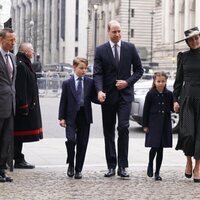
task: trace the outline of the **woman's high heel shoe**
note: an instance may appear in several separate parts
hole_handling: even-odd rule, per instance
[[[185,177],[187,178],[191,178],[192,176],[192,165],[189,165],[187,162],[185,173]],[[190,171],[190,170],[188,170],[190,173],[186,173],[187,169],[188,169],[188,165],[191,170],[191,173]],[[194,174],[194,171],[193,172]]]
[[[200,179],[198,179],[194,178],[193,180],[195,181],[193,182],[200,183]]]
[[[187,178],[191,178],[192,176],[192,174],[189,174],[185,173],[185,177]]]
[[[193,176],[194,178],[193,177],[194,182],[199,183],[200,183],[200,178],[195,178],[195,176]],[[194,175],[194,171],[193,169],[193,173]]]

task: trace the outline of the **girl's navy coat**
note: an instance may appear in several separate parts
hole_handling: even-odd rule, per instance
[[[145,147],[172,147],[172,134],[171,115],[171,111],[173,111],[173,97],[172,92],[166,89],[162,92],[164,93],[159,93],[156,89],[152,88],[147,94],[145,100],[144,108],[143,113],[143,127],[148,127],[150,132],[146,134]]]

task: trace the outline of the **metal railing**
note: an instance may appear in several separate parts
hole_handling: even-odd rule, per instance
[[[56,97],[60,96],[62,88],[62,85],[63,81],[67,80],[72,74],[71,74],[67,72],[56,72],[50,71],[48,72],[36,73],[37,80],[39,93],[39,96],[43,97],[48,96],[52,97]],[[92,73],[87,73],[86,76],[88,76],[92,78]]]
[[[44,96],[50,96],[55,97],[60,96],[61,92],[62,85],[63,81],[69,78],[70,76],[70,74],[66,72],[55,72],[49,71],[51,72],[36,73],[37,80],[39,93],[39,96],[43,97]]]

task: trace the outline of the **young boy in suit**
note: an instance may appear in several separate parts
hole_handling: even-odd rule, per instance
[[[68,166],[67,175],[76,179],[81,179],[82,175],[81,173],[83,166],[89,137],[90,125],[92,122],[92,111],[91,102],[93,98],[95,98],[96,93],[95,92],[95,88],[93,83],[93,79],[86,77],[85,75],[87,71],[88,61],[83,58],[77,57],[73,60],[74,74],[67,80],[63,82],[59,110],[59,122],[60,126],[66,128],[66,135],[67,141],[65,142],[68,156],[67,159]],[[74,157],[75,159],[75,166],[74,163]]]

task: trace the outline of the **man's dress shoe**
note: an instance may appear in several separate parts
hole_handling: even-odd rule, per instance
[[[19,162],[15,162],[14,167],[14,168],[23,169],[31,169],[35,168],[35,166],[28,163],[24,160],[24,161]]]
[[[77,179],[82,179],[82,173],[80,172],[76,172],[74,178]]]
[[[69,165],[68,167],[67,174],[69,177],[73,177],[74,175],[74,167]]]
[[[0,173],[0,182],[11,182],[14,180],[12,178],[8,176],[4,173]]]
[[[110,177],[115,176],[115,169],[111,168],[109,169],[108,169],[107,173],[104,174],[104,177]]]
[[[117,172],[118,176],[123,177],[129,177],[129,175],[125,168],[123,167],[119,167],[118,171]]]

